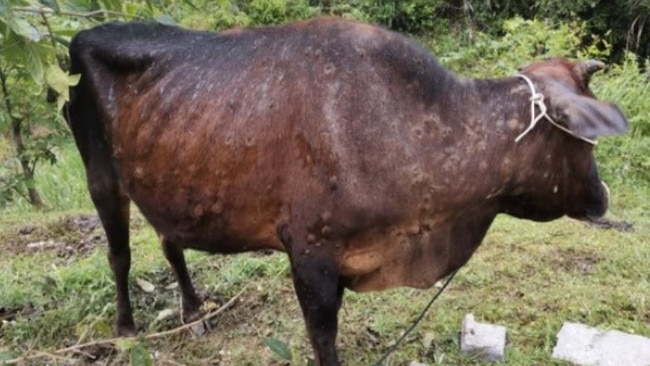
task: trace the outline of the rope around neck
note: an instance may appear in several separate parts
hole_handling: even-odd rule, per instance
[[[379,360],[374,363],[373,366],[381,366],[382,362],[390,355],[391,355],[406,337],[421,321],[432,305],[447,287],[450,283],[458,271],[459,270],[454,270],[444,283],[442,287],[437,291],[433,297],[425,307],[422,311],[418,317],[411,325],[393,345],[388,348],[388,349]]]
[[[516,76],[526,81],[530,88],[532,95],[530,99],[531,103],[531,122],[524,132],[521,133],[514,141],[518,142],[534,128],[541,119],[546,118],[551,124],[574,137],[595,146],[597,141],[576,134],[572,131],[554,121],[547,113],[547,108],[544,102],[544,94],[536,92],[534,85],[528,77],[522,74],[516,74]],[[540,109],[540,114],[536,116],[535,113],[535,105]]]

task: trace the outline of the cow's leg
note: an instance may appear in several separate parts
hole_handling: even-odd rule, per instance
[[[322,366],[339,365],[336,349],[336,341],[338,317],[343,291],[343,287],[339,280],[338,267],[334,260],[319,258],[292,260],[292,275],[296,292],[305,320],[308,334],[314,351],[315,363]]]
[[[291,241],[286,232],[282,235],[282,239],[289,248],[290,259],[295,290],[302,310],[310,340],[313,348],[316,365],[325,366],[339,365],[336,349],[336,340],[338,321],[338,313],[341,303],[344,288],[340,278],[338,264],[335,259],[327,250],[331,246],[324,246],[316,247],[305,242]]]
[[[131,256],[129,244],[129,208],[130,200],[121,187],[112,165],[104,154],[92,156],[86,167],[89,189],[93,202],[97,210],[106,234],[109,247],[108,256],[109,263],[115,278],[117,301],[117,315],[116,326],[117,334],[121,336],[131,336],[137,334],[133,318],[128,289],[128,278],[131,261]]]
[[[202,315],[200,308],[202,302],[196,293],[192,283],[191,278],[188,272],[183,252],[183,248],[175,243],[168,240],[162,236],[161,244],[164,254],[170,265],[176,277],[181,292],[182,306],[182,322],[190,322],[199,319]]]

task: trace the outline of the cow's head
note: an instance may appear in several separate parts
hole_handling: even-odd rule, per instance
[[[573,218],[584,219],[596,218],[604,215],[607,209],[609,192],[606,185],[600,179],[593,153],[594,142],[600,136],[616,135],[625,132],[627,128],[627,120],[619,109],[614,105],[596,100],[588,85],[591,76],[606,65],[598,61],[591,61],[576,63],[561,59],[553,59],[528,65],[521,70],[522,78],[529,79],[537,92],[543,95],[548,117],[540,120],[535,133],[521,136],[517,144],[526,154],[531,151],[529,173],[526,185],[530,190],[522,190],[520,195],[511,197],[506,204],[506,211],[518,217],[540,220],[553,219],[565,214]],[[542,112],[538,106],[536,110],[537,116]],[[548,119],[558,124],[554,126]],[[525,146],[531,146],[528,152]]]

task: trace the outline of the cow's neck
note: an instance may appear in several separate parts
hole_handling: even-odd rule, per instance
[[[479,200],[496,198],[507,190],[514,174],[527,171],[532,167],[521,166],[520,154],[531,149],[530,140],[517,144],[513,140],[525,129],[530,113],[529,94],[524,83],[520,83],[516,78],[496,80],[458,80],[445,86],[445,92],[436,96],[442,100],[432,104],[431,109],[434,116],[434,131],[426,149],[426,171],[431,172],[434,188],[446,193],[443,199],[455,207],[464,201],[471,205]],[[441,127],[435,127],[439,120]]]
[[[544,220],[557,218],[560,214],[555,212],[544,213],[538,217],[532,212],[540,208],[520,204],[532,196],[539,197],[544,191],[559,190],[566,178],[565,160],[557,158],[555,153],[559,148],[556,144],[565,142],[572,137],[563,135],[543,120],[528,134],[518,141],[514,141],[531,123],[531,91],[522,80],[515,78],[506,78],[493,80],[481,80],[472,82],[477,105],[481,106],[481,114],[495,117],[483,120],[485,143],[490,146],[489,156],[492,161],[491,178],[486,181],[493,186],[494,198],[500,201],[500,212],[511,214],[518,217]],[[550,195],[549,199],[559,199],[561,197]],[[557,172],[565,172],[564,175]]]

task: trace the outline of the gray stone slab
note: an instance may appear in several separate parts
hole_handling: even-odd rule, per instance
[[[584,366],[650,366],[650,338],[629,334],[614,330],[603,330],[576,323],[565,322],[557,336],[557,343],[553,350],[552,358],[571,362],[577,365]]]
[[[460,343],[461,347],[461,352],[478,356],[485,361],[505,361],[506,327],[485,323],[480,323],[476,322],[472,314],[467,314],[464,318],[461,333]]]

